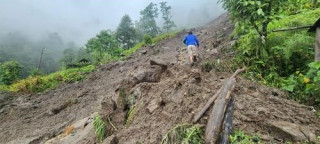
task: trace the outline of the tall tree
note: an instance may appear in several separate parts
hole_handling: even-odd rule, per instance
[[[118,27],[115,36],[116,34],[116,39],[122,44],[123,48],[127,49],[133,47],[135,45],[136,41],[136,31],[134,27],[131,19],[129,15],[124,15]]]
[[[176,27],[175,23],[173,23],[175,22],[170,19],[172,18],[171,11],[171,6],[167,6],[167,2],[160,2],[160,10],[162,14],[162,17],[164,21],[163,27],[164,31],[169,32],[171,28]]]
[[[151,2],[145,9],[140,12],[141,17],[138,23],[138,29],[140,30],[143,35],[148,34],[149,34],[153,37],[159,34],[159,28],[157,27],[155,19],[158,17],[158,11],[157,4],[155,4]]]

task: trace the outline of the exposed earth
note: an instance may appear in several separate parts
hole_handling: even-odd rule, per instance
[[[200,66],[201,62],[219,59],[223,62],[234,55],[230,48],[236,42],[229,37],[234,27],[226,13],[206,26],[193,30],[200,40],[201,46],[200,60],[192,67],[188,61],[186,48],[181,42],[187,31],[182,32],[173,38],[165,40],[155,45],[142,48],[125,61],[113,62],[99,67],[97,71],[89,75],[88,79],[77,83],[62,85],[58,88],[43,93],[15,96],[14,100],[7,98],[14,94],[0,93],[0,143],[7,143],[11,144],[26,143],[34,144],[39,143],[98,143],[93,128],[93,117],[98,112],[107,122],[108,132],[113,132],[101,143],[110,143],[129,144],[143,143],[147,144],[160,143],[164,134],[177,125],[187,123],[192,123],[192,118],[218,90],[226,79],[233,74],[229,72],[221,72],[215,69],[208,71],[203,71]],[[316,136],[320,134],[320,122],[313,107],[302,105],[288,98],[287,92],[265,86],[243,79],[239,75],[234,93],[235,99],[234,126],[236,130],[241,130],[249,134],[257,135],[262,138],[264,143],[283,143],[287,141],[316,141]],[[208,117],[208,111],[198,124],[206,125]],[[134,107],[132,114],[126,122],[127,112]]]

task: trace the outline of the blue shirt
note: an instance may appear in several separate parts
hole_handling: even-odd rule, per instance
[[[192,34],[188,34],[185,38],[183,42],[184,42],[184,44],[188,45],[192,45],[199,46],[199,42],[196,36]]]

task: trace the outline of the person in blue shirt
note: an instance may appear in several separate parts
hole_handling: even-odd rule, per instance
[[[189,33],[188,31],[188,34],[184,39],[183,41],[186,46],[187,44],[187,48],[191,64],[193,65],[194,61],[198,56],[199,45],[199,41],[195,35],[194,36],[191,30]]]

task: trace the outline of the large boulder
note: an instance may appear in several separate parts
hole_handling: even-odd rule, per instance
[[[314,132],[313,132],[311,128],[305,126],[301,126],[296,124],[284,121],[270,121],[268,123],[270,130],[270,134],[275,137],[279,139],[281,139],[285,141],[295,141],[293,142],[304,141],[314,142],[316,141],[316,137]]]

